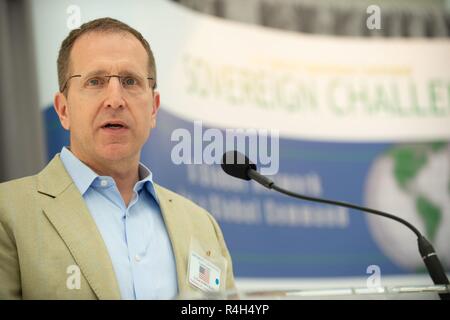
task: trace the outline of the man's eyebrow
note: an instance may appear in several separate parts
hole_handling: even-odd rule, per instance
[[[98,76],[110,75],[112,74],[103,69],[97,69],[99,70],[94,70],[87,73],[86,76],[87,77]],[[133,76],[138,76],[142,77],[143,75],[138,72],[127,69],[123,69],[117,73],[113,73],[122,76],[132,75]]]
[[[123,70],[118,73],[120,75],[128,76],[126,75],[133,76],[137,76],[141,77],[145,76],[140,73],[132,70],[126,69]]]
[[[85,76],[88,77],[104,75],[108,74],[106,70],[100,69],[98,70],[94,70],[87,73],[86,74]]]

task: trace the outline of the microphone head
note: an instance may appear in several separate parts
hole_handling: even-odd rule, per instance
[[[248,170],[250,169],[257,170],[256,165],[249,160],[246,156],[239,152],[235,150],[236,151],[229,151],[223,154],[221,166],[224,171],[228,174],[234,177],[241,179],[248,180],[252,180],[248,175]]]

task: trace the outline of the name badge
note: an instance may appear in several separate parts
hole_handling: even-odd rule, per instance
[[[189,282],[194,286],[203,291],[214,292],[219,291],[221,285],[220,280],[221,270],[215,265],[192,250],[189,259]]]

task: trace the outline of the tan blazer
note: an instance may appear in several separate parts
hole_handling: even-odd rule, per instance
[[[80,193],[65,169],[57,154],[48,165],[37,175],[23,178],[0,184],[0,299],[121,299],[120,292],[111,260],[101,235]],[[226,281],[226,289],[234,289],[234,282],[231,259],[218,224],[209,213],[185,198],[160,186],[155,184],[155,190],[160,201],[161,209],[172,245],[176,263],[179,293],[183,295],[193,290],[187,281],[187,271],[190,242],[192,238],[198,240],[212,259],[221,255],[225,257],[228,263]],[[74,265],[81,271],[80,289],[68,289],[67,282],[73,271],[67,268]]]

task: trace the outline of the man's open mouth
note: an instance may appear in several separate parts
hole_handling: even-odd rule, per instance
[[[106,129],[112,129],[116,130],[121,129],[126,129],[128,128],[126,124],[124,122],[120,121],[107,121],[109,122],[105,122],[101,128]]]
[[[117,129],[124,128],[126,127],[120,124],[107,124],[105,125],[101,128],[106,128]]]

